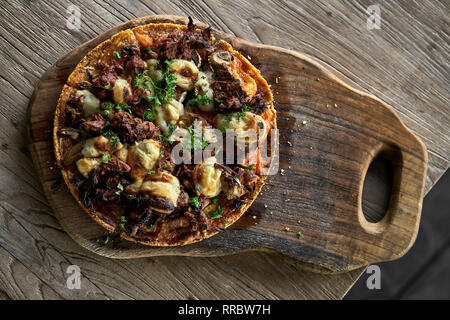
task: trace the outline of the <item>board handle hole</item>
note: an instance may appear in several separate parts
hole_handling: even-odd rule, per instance
[[[383,144],[372,160],[365,174],[361,198],[359,219],[361,224],[366,231],[373,233],[379,233],[384,231],[389,224],[392,217],[391,213],[397,204],[397,199],[399,192],[399,185],[403,162],[401,150],[397,146],[389,144]]]
[[[390,199],[392,192],[394,172],[390,161],[384,156],[382,151],[377,157],[373,159],[367,171],[363,185],[362,200],[362,209],[364,217],[369,223],[376,223],[383,219],[389,206]]]

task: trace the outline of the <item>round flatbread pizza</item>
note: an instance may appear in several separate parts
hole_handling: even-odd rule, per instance
[[[54,122],[54,144],[56,159],[66,183],[80,206],[98,223],[109,231],[120,234],[121,238],[151,246],[173,246],[193,243],[214,235],[234,223],[249,208],[263,186],[267,170],[272,164],[273,132],[276,127],[276,115],[270,88],[257,69],[241,54],[225,41],[216,41],[209,28],[197,28],[190,18],[188,26],[167,23],[149,24],[121,31],[99,45],[85,56],[70,75],[58,101]]]

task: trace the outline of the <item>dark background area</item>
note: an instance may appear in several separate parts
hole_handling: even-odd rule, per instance
[[[450,299],[450,179],[450,174],[448,170],[438,182],[424,198],[421,223],[417,239],[414,245],[408,253],[399,260],[377,264],[381,270],[381,289],[368,290],[366,283],[370,274],[364,273],[344,298],[349,300],[358,299]]]

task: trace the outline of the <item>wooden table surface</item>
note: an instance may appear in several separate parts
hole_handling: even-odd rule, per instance
[[[261,299],[340,299],[365,270],[335,275],[321,275],[304,271],[297,262],[275,254],[256,252],[213,258],[160,257],[134,260],[114,260],[101,257],[82,248],[72,241],[55,219],[44,195],[27,149],[26,128],[27,105],[35,87],[44,71],[63,54],[112,27],[133,18],[154,14],[189,15],[214,27],[247,40],[284,47],[305,53],[328,65],[343,79],[357,88],[373,94],[393,106],[404,123],[421,138],[428,148],[429,164],[426,191],[430,190],[449,165],[450,153],[449,62],[449,6],[447,1],[426,0],[420,1],[297,1],[221,1],[217,0],[181,1],[119,1],[12,0],[2,2],[0,9],[0,174],[0,299],[40,298],[53,299],[80,299],[84,298],[107,299],[204,299],[208,298]],[[81,290],[69,290],[66,286],[68,265],[79,265],[82,275]],[[66,26],[67,8],[72,4],[78,6],[81,13],[81,28],[73,31]],[[366,23],[368,17],[366,8],[377,3],[381,11],[381,28],[369,30]]]

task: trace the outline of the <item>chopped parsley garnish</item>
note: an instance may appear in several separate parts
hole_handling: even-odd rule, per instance
[[[119,183],[118,182],[117,189],[120,189],[114,193],[117,195],[120,195],[121,191],[125,190],[124,189],[123,185],[122,185]]]
[[[105,85],[104,88],[105,89],[107,90],[111,88],[111,84],[109,83]]]
[[[198,197],[194,197],[189,199],[189,204],[193,207],[197,209],[199,209],[201,206],[202,205],[200,201],[199,203]]]
[[[165,143],[172,144],[174,143],[174,140],[170,138],[169,138],[172,134],[178,127],[178,126],[173,124],[169,124],[169,131],[167,132],[162,133],[164,134],[159,134],[156,136],[157,138]]]
[[[110,162],[109,161],[111,157],[111,155],[109,154],[103,154],[102,158],[102,162],[106,164]]]
[[[236,112],[236,117],[238,121],[242,120],[242,119],[244,116],[246,112],[250,111],[250,107],[249,107],[246,105],[244,105],[240,111]]]
[[[144,51],[146,54],[150,54],[152,52],[151,48],[145,48]]]
[[[201,150],[205,148],[205,147],[209,145],[208,141],[202,138],[202,139],[199,138],[199,134],[202,131],[194,128],[197,126],[198,119],[194,119],[194,121],[192,125],[187,128],[188,131],[190,136],[190,139],[184,139],[183,143],[183,147],[186,151],[191,149],[196,150]]]
[[[121,56],[120,52],[116,51],[114,53],[113,51],[113,56],[119,59],[121,58]]]
[[[247,166],[247,168],[252,170],[253,169],[255,168],[255,164],[251,164]]]
[[[152,107],[150,107],[144,112],[143,116],[143,120],[150,121],[154,121],[155,119],[155,118]]]
[[[110,146],[113,148],[115,148],[120,140],[116,133],[111,130],[106,130],[108,131],[103,131],[102,134],[104,137],[108,138],[110,142]]]
[[[125,224],[127,221],[125,216],[121,216],[120,219],[120,229],[124,230],[125,229],[124,225],[125,227]]]
[[[218,205],[216,209],[213,213],[212,215],[212,219],[216,219],[221,218],[223,213],[225,209],[225,206],[222,206]]]
[[[147,173],[149,175],[153,175],[155,172],[155,170],[148,170]]]
[[[109,115],[112,111],[114,109],[115,105],[114,103],[107,101],[109,102],[105,102],[104,105],[105,109],[103,109],[103,111],[99,106],[101,112],[102,110],[103,112],[105,115]]]
[[[110,235],[108,235],[104,241],[103,246],[105,246],[109,243],[110,239]]]
[[[120,112],[127,112],[131,113],[132,109],[132,106],[131,106],[124,102],[118,104],[114,107]]]
[[[223,103],[226,101],[222,99],[219,99],[215,98],[215,100],[214,98],[215,102],[220,103],[218,104]]]
[[[197,97],[190,100],[189,100],[188,104],[189,106],[193,106],[197,104],[201,104],[205,105],[210,103],[211,102],[211,98],[206,95],[202,95],[201,94],[197,95]]]
[[[148,89],[150,85],[153,85],[153,81],[152,80],[148,75],[148,70],[144,70],[143,72],[135,76],[135,87],[141,89]]]
[[[297,236],[300,237],[303,235],[301,231],[299,231],[298,233],[297,231]]]
[[[100,106],[98,109],[104,113],[106,115],[108,115],[115,109],[120,112],[127,112],[131,113],[133,107],[124,102],[121,103],[116,105],[113,103],[109,101],[108,101],[104,103],[104,108],[103,110]]]
[[[135,84],[136,88],[145,89],[149,89],[153,86],[154,96],[145,96],[146,100],[150,103],[157,105],[170,101],[174,98],[175,94],[175,90],[177,78],[174,74],[170,73],[170,67],[171,62],[166,60],[165,62],[167,66],[163,71],[162,78],[160,81],[155,82],[147,75],[148,71],[146,70],[136,76],[135,80]]]

